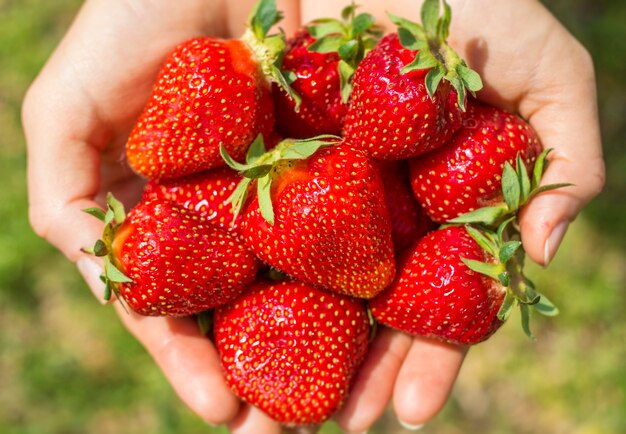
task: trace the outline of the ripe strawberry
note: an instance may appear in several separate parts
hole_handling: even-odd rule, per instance
[[[342,404],[349,391],[352,380],[366,353],[370,329],[367,312],[363,302],[352,298],[327,292],[307,284],[295,281],[272,282],[258,281],[238,299],[216,309],[214,318],[215,338],[228,384],[241,399],[258,407],[278,422],[288,425],[311,425],[321,423],[330,417]]]
[[[373,316],[380,322],[410,334],[430,337],[459,344],[475,344],[488,338],[507,319],[514,305],[520,306],[523,329],[531,337],[529,326],[529,308],[532,307],[540,313],[549,316],[555,315],[559,312],[546,297],[538,292],[523,271],[525,256],[520,239],[518,216],[520,208],[538,194],[568,185],[564,184],[540,185],[549,149],[539,155],[530,177],[518,153],[515,169],[507,162],[501,175],[504,204],[494,207],[485,207],[458,217],[452,223],[465,223],[466,227],[448,226],[430,233],[405,252],[398,263],[398,272],[394,281],[385,291],[369,302]]]
[[[248,185],[256,177],[257,194],[243,210],[242,232],[246,245],[262,260],[281,271],[300,280],[341,293],[368,299],[390,284],[395,271],[390,223],[385,202],[382,182],[373,163],[362,153],[335,138],[329,141],[315,139],[299,141],[285,140],[272,150],[255,158],[249,158],[250,164],[232,166],[249,177],[242,185]],[[232,199],[239,209],[243,200],[241,195]],[[244,197],[247,188],[243,187],[239,191]]]
[[[408,164],[406,160],[390,161],[380,160],[376,162],[384,185],[386,205],[389,211],[394,247],[396,252],[403,250],[411,245],[417,240],[436,227],[434,223],[426,214],[422,208],[417,202],[412,192],[408,174]]]
[[[108,210],[90,209],[86,211],[102,219],[106,224],[102,240],[97,241],[91,252],[98,256],[103,256],[105,262],[103,279],[106,283],[108,292],[105,298],[109,298],[111,290],[124,299],[131,308],[142,315],[158,316],[163,315],[180,316],[194,314],[227,302],[239,295],[247,284],[254,280],[259,264],[256,258],[239,242],[231,235],[206,221],[196,214],[170,201],[158,199],[139,203],[126,216],[121,204],[109,195]]]
[[[527,168],[531,167],[541,151],[541,145],[537,135],[529,124],[516,115],[497,108],[470,101],[468,105],[467,117],[463,126],[446,145],[428,154],[410,160],[410,172],[411,184],[416,198],[433,220],[442,223],[476,209],[504,202],[501,190],[501,175],[506,162],[514,164],[519,153],[523,162]]]
[[[220,143],[237,159],[243,159],[249,145],[259,133],[270,135],[274,125],[273,107],[270,82],[277,81],[288,87],[275,63],[280,59],[284,43],[281,35],[267,36],[270,27],[280,19],[280,14],[276,11],[274,1],[261,0],[256,14],[252,16],[249,28],[241,39],[226,40],[208,36],[187,40],[175,48],[160,71],[148,102],[130,135],[126,148],[128,162],[135,171],[147,178],[170,178],[182,176],[223,165],[219,150]]]
[[[143,201],[155,198],[170,200],[185,208],[198,214],[207,221],[228,231],[239,237],[240,231],[241,216],[235,217],[232,211],[232,207],[226,202],[242,179],[238,173],[228,167],[221,167],[180,178],[161,180],[150,180],[145,188]]]
[[[450,227],[431,232],[410,249],[398,263],[398,273],[394,282],[382,293],[370,301],[369,305],[374,318],[379,322],[409,334],[429,337],[460,344],[475,344],[488,338],[502,325],[502,321],[496,317],[506,295],[506,288],[498,282],[469,268],[460,258],[483,262],[490,261],[485,252],[468,233],[464,227]]]
[[[348,107],[347,103],[351,88],[351,81],[354,70],[365,54],[376,42],[376,33],[373,28],[374,18],[368,14],[355,15],[355,5],[350,5],[342,11],[343,20],[328,19],[316,20],[300,30],[288,40],[282,67],[283,72],[294,77],[295,81],[291,83],[292,88],[298,93],[302,100],[298,109],[294,100],[280,86],[274,86],[273,94],[276,110],[276,119],[277,127],[285,136],[295,138],[307,138],[323,134],[341,134],[344,120]]]
[[[365,57],[356,69],[353,81],[354,88],[344,127],[346,140],[378,159],[402,159],[422,154],[442,146],[462,124],[466,87],[471,92],[479,90],[482,85],[479,75],[468,68],[446,42],[451,9],[446,5],[443,17],[438,18],[439,0],[426,0],[423,4],[422,17],[424,27],[404,19],[392,16],[392,20],[400,27],[397,33],[387,35]]]

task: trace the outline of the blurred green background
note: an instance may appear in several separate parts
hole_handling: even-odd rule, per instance
[[[20,125],[20,107],[23,94],[70,23],[82,2],[75,0],[0,0],[0,257],[0,432],[7,434],[86,433],[225,433],[223,429],[211,429],[184,407],[140,345],[121,327],[112,309],[98,305],[75,270],[60,254],[33,234],[27,222],[24,141]],[[490,341],[474,348],[469,354],[451,398],[441,415],[424,428],[423,433],[548,433],[589,434],[626,433],[626,242],[626,154],[624,147],[626,123],[626,3],[622,0],[558,0],[546,4],[592,53],[596,65],[608,175],[606,188],[573,225],[553,264],[546,271],[531,267],[531,275],[561,308],[561,316],[551,320],[535,319],[536,343],[525,339],[515,317]],[[403,433],[390,411],[369,432],[379,434]],[[332,423],[321,431],[328,434],[340,432]],[[571,81],[577,80],[576,71],[571,71]]]

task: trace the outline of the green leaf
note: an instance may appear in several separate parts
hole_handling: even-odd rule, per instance
[[[274,225],[274,215],[273,206],[271,198],[271,176],[265,176],[257,180],[257,194],[260,211],[262,216],[269,224]]]
[[[502,190],[505,201],[508,207],[509,211],[515,211],[519,209],[520,203],[520,187],[517,175],[509,162],[507,162],[504,168],[502,178]]]
[[[222,158],[226,163],[231,168],[240,172],[247,170],[251,167],[249,164],[243,164],[239,163],[233,159],[228,153],[222,142],[219,147],[220,154]]]
[[[473,94],[474,93],[482,89],[483,85],[482,80],[479,74],[475,71],[463,64],[457,65],[457,72],[466,88],[470,90]]]
[[[249,21],[252,28],[256,36],[259,40],[263,40],[268,33],[271,27],[282,19],[282,14],[277,9],[275,0],[259,0],[253,9]]]
[[[277,82],[277,83],[288,95],[295,103],[295,111],[299,113],[299,108],[301,104],[301,98],[290,85],[291,82],[295,81],[292,74],[288,79],[276,65],[273,65],[271,74]]]
[[[294,144],[284,149],[281,155],[281,159],[290,159],[301,160],[309,158],[311,156],[321,148],[336,143],[336,140],[330,141],[322,139],[317,140],[304,140],[302,141],[298,140],[294,142]]]
[[[418,70],[429,69],[438,66],[439,62],[429,51],[423,50],[418,52],[414,60],[410,63],[405,66],[400,70],[401,74],[405,74],[412,71]]]
[[[266,165],[255,166],[241,173],[246,178],[255,179],[263,177],[269,174],[273,166],[270,164],[264,164]]]
[[[501,306],[497,314],[498,319],[504,322],[508,319],[512,311],[512,308],[516,305],[517,300],[514,294],[509,290],[507,290],[505,297]]]
[[[358,41],[354,40],[350,40],[339,47],[337,51],[341,59],[347,62],[352,63],[353,59],[356,59],[358,53],[359,47]]]
[[[115,219],[115,214],[111,208],[108,208],[105,214],[104,218],[104,222],[106,226],[110,226]]]
[[[449,4],[444,0],[443,2],[444,10],[444,14],[440,18],[438,22],[437,31],[437,37],[439,41],[447,41],[449,34],[449,29],[451,21],[451,8]]]
[[[529,176],[525,165],[522,159],[521,155],[518,151],[516,159],[516,169],[518,176],[518,182],[520,186],[520,202],[522,205],[526,203],[530,196],[531,188],[531,184]]]
[[[234,219],[240,214],[245,203],[247,198],[249,187],[253,179],[248,178],[244,178],[237,186],[225,202],[226,203],[231,203]]]
[[[246,162],[248,165],[251,164],[267,152],[264,142],[263,134],[258,134],[257,136],[250,146],[246,155]]]
[[[104,222],[105,218],[105,212],[102,208],[87,208],[82,210],[82,211],[95,217]]]
[[[105,280],[105,284],[103,298],[106,301],[110,301],[112,295],[112,291],[111,286],[108,280]]]
[[[464,227],[468,233],[477,244],[484,250],[492,256],[495,257],[497,256],[498,248],[492,237],[488,236],[488,234],[481,231],[471,226],[468,225]]]
[[[352,36],[354,37],[359,35],[365,32],[372,27],[375,23],[375,18],[370,14],[366,13],[362,13],[357,15],[352,22]]]
[[[576,184],[568,183],[558,183],[554,184],[550,184],[542,186],[539,187],[531,191],[531,192],[528,199],[529,200],[540,194],[545,192],[554,190],[575,185]]]
[[[398,32],[399,36],[402,36],[400,31],[402,30],[405,32],[413,35],[415,40],[427,41],[427,37],[423,27],[416,23],[401,17],[388,13],[387,14],[390,20],[398,27],[399,27]],[[407,46],[404,47],[406,48],[414,49]],[[400,38],[400,39],[402,43],[402,38]]]
[[[425,83],[428,95],[432,99],[441,81],[444,77],[445,73],[444,69],[442,65],[438,64],[429,71],[426,75],[425,79]]]
[[[104,241],[99,239],[95,243],[93,249],[93,254],[98,257],[102,257],[106,256],[109,252],[109,251]]]
[[[336,20],[330,20],[325,22],[315,24],[307,27],[307,30],[311,36],[312,36],[316,39],[320,39],[329,35],[337,34],[341,35],[345,33],[345,28],[343,24]]]
[[[460,77],[456,74],[447,74],[445,77],[451,84],[457,93],[457,102],[463,113],[465,110],[466,93],[465,86]]]
[[[346,103],[349,101],[352,91],[352,79],[354,75],[355,69],[349,64],[343,60],[338,61],[338,68],[340,80],[340,86],[342,102]]]
[[[483,224],[488,226],[492,226],[501,218],[505,215],[507,210],[502,206],[492,206],[490,207],[484,207],[464,214],[448,221],[448,223],[455,224]]]
[[[211,311],[203,311],[196,314],[196,321],[201,334],[204,336],[208,336],[212,330],[213,324],[213,316]]]
[[[495,264],[482,262],[461,257],[460,259],[467,267],[476,272],[487,276],[497,281],[500,281],[500,276],[503,271],[503,267],[499,264]]]
[[[498,254],[499,261],[503,264],[506,264],[515,254],[517,250],[521,246],[522,242],[514,240],[516,241],[509,241],[504,243],[500,248]]]
[[[118,283],[128,283],[133,281],[130,278],[121,272],[111,261],[108,257],[104,257],[104,273],[108,281]]]
[[[439,0],[425,0],[422,5],[421,12],[421,19],[422,25],[427,35],[436,35],[437,31],[439,14]]]
[[[537,158],[533,169],[532,184],[532,190],[539,186],[542,177],[545,170],[547,161],[546,159],[548,155],[552,150],[551,148],[543,151]]]
[[[114,213],[114,219],[117,224],[121,224],[125,219],[126,214],[125,213],[124,205],[118,200],[114,197],[112,193],[109,192],[107,195],[107,203],[109,207]]]
[[[538,312],[545,316],[552,317],[558,315],[559,311],[557,307],[543,294],[539,294],[540,298],[539,301],[535,304],[533,306]]]
[[[329,35],[316,40],[315,42],[308,46],[308,50],[313,52],[322,53],[328,53],[337,52],[340,46],[345,43],[345,39],[343,35]]]
[[[530,319],[529,306],[525,304],[520,304],[521,321],[522,327],[525,333],[530,339],[535,340],[535,338],[530,329]]]
[[[341,12],[341,18],[345,21],[346,21],[350,20],[353,16],[357,7],[357,6],[353,1],[351,4],[343,8]]]
[[[516,216],[514,215],[505,220],[501,223],[498,226],[496,233],[497,238],[500,244],[504,244],[504,235],[507,228],[509,224],[516,220]]]

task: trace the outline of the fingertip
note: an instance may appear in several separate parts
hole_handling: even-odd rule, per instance
[[[393,394],[394,381],[411,346],[412,337],[379,324],[379,331],[370,345],[367,357],[360,368],[349,396],[343,406],[333,418],[345,433],[365,433],[384,412]]]
[[[412,345],[396,381],[393,400],[394,408],[399,422],[406,427],[411,427],[415,430],[420,428],[439,413],[446,403],[467,351],[466,347],[449,344],[427,339],[416,338]]]

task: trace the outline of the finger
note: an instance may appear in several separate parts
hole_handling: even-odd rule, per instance
[[[545,149],[554,149],[549,157],[550,163],[541,184],[562,183],[573,183],[573,186],[538,195],[521,214],[522,241],[529,256],[537,263],[547,265],[553,257],[570,222],[574,220],[584,206],[600,192],[604,184],[605,172],[599,126],[595,80],[592,62],[587,52],[574,40],[570,38],[571,46],[565,59],[546,52],[547,59],[559,59],[559,66],[546,61],[547,65],[540,65],[533,92],[527,95],[520,107],[521,113],[527,116],[539,135]],[[556,75],[554,71],[577,70],[577,79],[574,83]],[[560,45],[559,54],[564,51]]]
[[[401,424],[405,426],[415,428],[424,424],[438,413],[445,404],[457,376],[467,350],[465,347],[443,343],[423,338],[415,338],[401,368],[396,380],[393,398],[395,412]]]
[[[367,356],[358,373],[349,396],[343,406],[334,418],[340,427],[347,433],[362,433],[367,431],[370,427],[384,412],[393,394],[394,381],[411,346],[412,338],[405,334],[379,325],[380,329],[370,345]]]
[[[208,423],[215,425],[227,423],[237,416],[240,406],[239,401],[231,392],[224,379],[218,353],[209,339],[200,333],[197,323],[192,318],[148,317],[125,311],[118,301],[115,305],[122,322],[128,329],[148,351],[178,395],[185,404]]]
[[[252,405],[247,404],[243,404],[240,410],[234,419],[229,424],[229,429],[232,434],[281,434],[281,426],[260,410]]]

